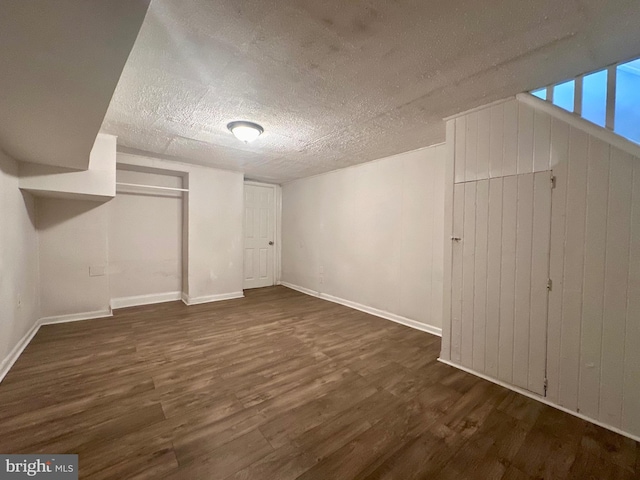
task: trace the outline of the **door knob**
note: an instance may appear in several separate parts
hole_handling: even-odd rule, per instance
[[[270,245],[274,245],[274,242],[273,241],[269,241],[268,244]]]

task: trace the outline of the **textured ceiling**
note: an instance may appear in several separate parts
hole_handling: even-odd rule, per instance
[[[280,183],[444,141],[442,118],[502,98],[568,78],[640,54],[640,4],[635,0],[379,0],[357,1],[333,0],[153,0],[107,113],[102,130],[119,136],[120,149],[246,172],[248,178]],[[252,120],[265,127],[265,134],[248,146],[238,141],[225,128],[232,120]]]
[[[86,0],[0,0],[0,148],[17,160],[81,169],[86,169],[89,162],[89,155],[119,79],[146,13],[150,0],[103,0],[90,2]]]

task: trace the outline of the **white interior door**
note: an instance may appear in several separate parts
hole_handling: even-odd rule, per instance
[[[261,185],[253,183],[245,183],[244,192],[244,289],[257,288],[274,285],[274,280],[275,204],[275,187],[270,185]]]
[[[451,349],[452,361],[479,372],[542,395],[545,391],[547,318],[549,267],[552,173],[545,171],[454,184],[454,199],[452,294],[452,312]]]

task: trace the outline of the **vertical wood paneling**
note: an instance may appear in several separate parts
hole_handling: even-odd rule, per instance
[[[562,324],[562,313],[564,258],[564,247],[566,204],[566,191],[568,168],[569,126],[565,123],[553,118],[552,123],[551,146],[551,167],[556,178],[556,187],[552,193],[551,250],[550,255],[550,277],[553,282],[553,287],[549,295],[547,348],[547,370],[548,386],[547,395],[550,400],[557,401],[559,388],[560,366],[560,352]]]
[[[476,182],[469,182],[464,185],[465,190],[464,197],[464,223],[462,240],[463,248],[462,323],[461,356],[462,365],[472,368],[473,358],[473,330],[474,314],[475,248],[475,237],[476,191]]]
[[[476,180],[489,179],[490,148],[492,120],[490,109],[484,109],[478,113],[477,143],[476,174]]]
[[[425,235],[421,243],[426,252],[432,252],[427,257],[423,266],[426,272],[430,272],[430,275],[422,275],[424,279],[423,287],[425,292],[433,292],[433,284],[434,270],[433,266],[434,256],[434,235]],[[442,178],[432,174],[431,178],[423,178],[423,184],[425,189],[429,189],[424,200],[430,205],[435,205],[435,194],[434,183],[437,178]],[[428,232],[438,232],[434,228],[434,213],[429,214],[428,210],[423,212],[426,230]],[[425,295],[428,303],[426,308],[429,313],[433,312],[432,295]],[[415,212],[410,212],[407,218],[403,222],[409,222],[414,221],[415,216]],[[431,163],[434,155],[434,150],[430,148],[428,161]],[[407,200],[403,198],[403,217],[405,217],[405,204]],[[426,322],[432,325],[435,324],[430,317]],[[409,230],[410,226],[407,228],[403,227],[403,230]],[[404,186],[401,190],[406,194]],[[411,197],[412,191],[409,195]]]
[[[640,436],[640,203],[640,158],[635,158],[547,113],[516,101],[508,101],[460,118],[477,126],[455,126],[466,137],[455,145],[464,155],[462,181],[473,182],[464,186],[457,212],[460,236],[464,238],[458,254],[460,338],[460,364],[542,395],[545,368],[548,382],[547,397],[550,401]],[[554,171],[555,188],[551,190],[547,169]],[[546,292],[546,278],[553,280],[552,291]],[[476,145],[467,166],[469,149]],[[468,244],[473,230],[473,248]],[[474,340],[468,340],[471,327]],[[489,177],[488,185],[480,180]]]
[[[501,256],[502,238],[502,210],[503,178],[495,178],[490,180],[489,189],[488,240],[487,273],[486,341],[485,372],[492,377],[498,378],[498,358],[500,323]]]
[[[442,235],[435,235],[433,240],[432,281],[432,289],[431,293],[432,305],[430,310],[432,315],[433,321],[432,325],[436,325],[442,321],[443,315],[443,296],[444,274],[443,270],[444,264],[444,258],[443,256],[445,248],[444,239]],[[436,154],[436,149],[432,149],[432,163],[434,171],[434,184],[432,193],[434,200],[432,211],[433,221],[433,232],[448,232],[445,229],[445,220],[442,214],[443,203],[445,198],[446,192],[445,183],[438,179],[446,178],[446,165],[442,160],[442,153]],[[450,248],[451,241],[448,237],[446,243]]]
[[[503,162],[502,175],[506,176],[511,175],[515,175],[517,172],[518,146],[518,117],[519,103],[515,100],[504,103],[503,128],[503,136],[504,140],[503,155]]]
[[[586,205],[586,193],[588,136],[583,132],[571,127],[569,141],[569,163],[567,185],[566,210],[568,214],[565,223],[564,242],[572,248],[565,248],[564,259],[563,310],[562,315],[559,401],[560,405],[576,410],[577,406],[580,350],[580,337],[582,302],[582,290],[584,251],[584,240]]]
[[[477,179],[477,155],[478,133],[478,113],[471,113],[466,116],[466,147],[465,170],[465,181],[472,181]]]
[[[541,172],[549,169],[550,161],[550,146],[551,124],[551,118],[547,113],[536,110],[534,113],[534,138],[533,161],[533,172]]]
[[[455,119],[455,178],[455,183],[465,182],[465,167],[466,145],[466,117],[463,116]]]
[[[617,427],[621,426],[623,382],[624,351],[625,337],[630,236],[630,226],[633,171],[632,157],[613,147],[611,153],[609,186],[608,222],[606,244],[604,307],[605,326],[602,337],[602,368],[600,398],[600,420]]]
[[[533,108],[525,104],[519,104],[518,109],[518,119],[517,126],[518,130],[517,137],[518,141],[517,174],[524,174],[533,172],[533,151],[534,129],[534,112]]]
[[[452,241],[452,259],[451,318],[451,360],[460,364],[461,358],[462,320],[463,254],[463,241]],[[453,222],[453,237],[462,238],[464,229],[465,183],[455,184],[453,205],[454,209]]]
[[[446,122],[446,156],[444,168],[445,168],[444,197],[444,216],[443,221],[444,225],[443,252],[443,294],[442,313],[443,323],[442,330],[441,357],[446,360],[451,360],[451,329],[452,325],[451,314],[451,294],[452,290],[451,277],[453,261],[451,236],[453,236],[453,212],[455,171],[455,151],[456,141],[455,136],[456,124],[455,120],[450,120]]]
[[[551,214],[551,176],[549,172],[541,172],[534,175],[534,203],[531,266],[531,301],[529,333],[529,352],[528,389],[539,394],[544,394],[544,386],[546,355],[547,312],[548,300],[547,282],[549,277],[549,258]]]
[[[628,301],[626,315],[625,345],[624,350],[623,406],[622,425],[625,430],[640,434],[640,322],[640,262],[638,258],[640,250],[640,159],[633,158],[633,182],[630,226],[631,230],[628,287]]]
[[[582,413],[597,418],[599,402],[600,370],[603,317],[603,304],[605,257],[609,179],[609,145],[590,136],[588,164],[586,225],[585,226],[585,251],[583,281],[584,289],[581,326],[579,397],[578,407]]]
[[[515,267],[517,214],[517,176],[504,177],[503,186],[502,221],[501,283],[500,313],[499,353],[498,366],[498,379],[511,383],[513,378],[513,360],[515,289]]]
[[[504,104],[502,103],[491,107],[490,146],[490,169],[489,174],[491,178],[502,176],[503,164],[504,137],[503,133],[504,127]]]
[[[517,175],[517,191],[516,258],[515,293],[514,343],[513,374],[513,383],[523,388],[528,388],[529,354],[529,332],[531,297],[532,226],[533,218],[533,195],[534,177],[532,173],[525,175]]]
[[[482,180],[477,182],[476,201],[475,262],[473,330],[473,369],[481,372],[485,372],[486,329],[487,272],[488,222],[489,192],[489,180]]]

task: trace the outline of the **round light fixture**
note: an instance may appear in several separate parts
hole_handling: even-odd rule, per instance
[[[228,124],[227,127],[233,134],[235,137],[244,142],[247,143],[251,142],[260,136],[264,131],[263,127],[255,123],[246,121],[235,121]]]

